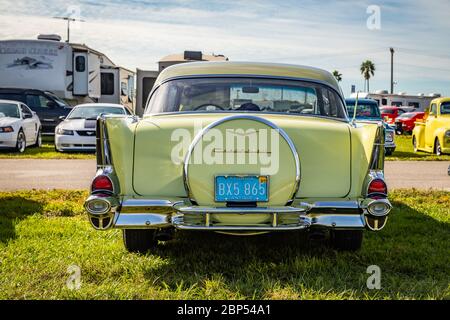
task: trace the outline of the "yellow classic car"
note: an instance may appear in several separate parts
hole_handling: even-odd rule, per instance
[[[441,97],[443,98],[438,98],[431,101],[427,117],[424,122],[416,122],[412,135],[412,141],[415,152],[420,151],[435,153],[436,155],[440,155],[444,153],[450,154],[450,97]]]
[[[160,74],[149,96],[143,118],[115,115],[100,116],[97,121],[97,173],[92,183],[91,194],[84,204],[90,221],[96,230],[123,229],[124,246],[131,252],[146,252],[162,241],[171,240],[176,231],[190,230],[219,232],[234,235],[251,235],[281,231],[307,232],[310,239],[320,239],[338,249],[356,250],[361,247],[364,229],[381,230],[386,223],[391,208],[384,179],[384,126],[380,123],[358,123],[348,118],[343,95],[337,82],[329,72],[311,67],[277,64],[227,62],[199,62],[170,66]]]

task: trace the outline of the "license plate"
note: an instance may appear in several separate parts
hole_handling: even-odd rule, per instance
[[[251,176],[215,176],[215,202],[221,202],[268,202],[268,176],[261,176],[253,175]]]

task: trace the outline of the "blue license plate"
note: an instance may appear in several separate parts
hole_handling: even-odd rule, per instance
[[[268,202],[268,176],[259,176],[255,175],[253,176],[215,176],[215,202]]]

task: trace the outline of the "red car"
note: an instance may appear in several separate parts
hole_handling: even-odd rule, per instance
[[[416,120],[417,121],[423,120],[425,116],[425,112],[407,112],[402,114],[395,119],[395,129],[397,134],[401,134],[405,132],[411,133],[414,128]]]
[[[382,107],[380,108],[381,116],[387,123],[392,125],[395,123],[395,119],[400,115],[408,111],[400,107],[392,106],[385,106],[387,107]]]

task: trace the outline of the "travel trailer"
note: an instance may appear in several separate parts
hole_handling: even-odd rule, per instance
[[[106,55],[83,44],[78,44],[62,42],[59,35],[39,35],[37,40],[6,40],[0,41],[0,88],[36,89],[51,92],[73,105],[90,102],[100,102],[124,104],[134,110],[133,100],[134,86],[134,72],[115,65]]]
[[[431,93],[427,95],[421,93],[417,95],[411,95],[404,92],[400,92],[396,94],[389,94],[387,90],[379,90],[374,93],[359,93],[358,96],[360,98],[368,98],[373,99],[377,101],[380,107],[386,106],[407,107],[413,107],[417,111],[425,111],[425,109],[429,107],[431,100],[441,96],[440,94],[436,93]],[[350,98],[356,98],[356,93],[352,93]]]
[[[163,57],[158,63],[158,71],[153,71],[137,69],[136,80],[136,102],[135,113],[140,116],[143,115],[147,100],[152,89],[156,79],[161,71],[168,67],[176,64],[193,62],[204,61],[228,61],[228,58],[223,55],[210,54],[212,55],[204,54],[200,51],[185,51],[180,54],[174,54]]]

